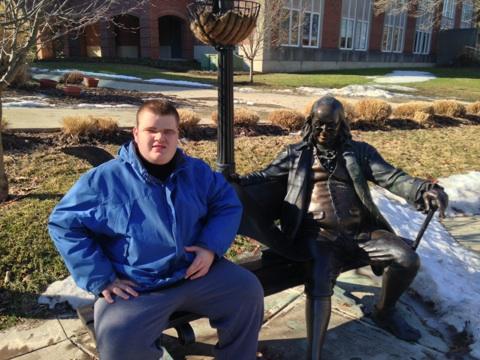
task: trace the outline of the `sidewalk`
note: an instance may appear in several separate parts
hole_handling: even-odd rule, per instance
[[[405,318],[422,332],[422,339],[417,343],[408,343],[397,339],[388,333],[376,327],[364,313],[368,313],[374,303],[374,295],[378,295],[380,278],[374,276],[367,267],[342,274],[339,279],[333,299],[333,310],[324,351],[324,358],[334,360],[357,359],[417,359],[444,359],[449,349],[447,331],[436,322],[434,312],[407,293],[402,297],[399,307]],[[50,320],[34,321],[30,324],[24,324],[0,333],[0,359],[45,360],[91,359],[97,356],[94,344],[81,322],[73,314]],[[304,313],[305,299],[302,287],[296,287],[266,298],[265,321],[261,330],[259,348],[265,360],[302,359],[306,349]],[[212,348],[216,341],[215,331],[211,329],[206,319],[199,319],[192,324],[197,337],[197,343],[187,346],[182,346],[175,340],[176,334],[173,329],[166,331],[164,337],[164,344],[174,359],[204,360],[212,358]]]
[[[99,108],[92,107],[74,107],[51,107],[47,108],[23,107],[3,107],[3,113],[7,120],[9,129],[55,129],[61,127],[61,122],[64,116],[85,116],[90,115],[114,117],[121,127],[129,127],[133,125],[137,107],[125,108],[117,108],[113,107]],[[201,118],[203,124],[212,124],[211,113],[217,110],[218,92],[216,88],[197,88],[178,86],[154,84],[138,81],[126,81],[106,79],[101,79],[98,86],[127,90],[135,90],[143,92],[151,92],[152,98],[158,93],[176,98],[181,102],[189,104],[185,107],[196,112]],[[279,93],[257,90],[253,92],[247,88],[240,90],[236,89],[234,93],[235,107],[246,107],[257,112],[262,120],[266,119],[269,112],[276,109],[289,108],[303,111],[307,104],[317,97],[290,93]],[[34,78],[42,78],[59,79],[60,75],[37,74]]]

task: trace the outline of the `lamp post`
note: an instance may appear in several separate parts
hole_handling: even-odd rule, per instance
[[[254,28],[259,11],[260,5],[254,1],[236,0],[208,0],[206,1],[196,1],[188,5],[190,20],[190,28],[199,40],[214,47],[219,52],[218,67],[218,118],[217,141],[217,169],[225,176],[235,172],[233,118],[234,111],[233,90],[233,48],[248,36]]]

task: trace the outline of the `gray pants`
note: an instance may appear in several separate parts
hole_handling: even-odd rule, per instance
[[[126,300],[116,297],[114,304],[109,304],[101,297],[95,303],[94,317],[97,347],[101,360],[158,359],[162,356],[162,350],[157,348],[155,342],[167,325],[170,315],[177,311],[185,311],[195,313],[209,318],[211,326],[217,329],[218,341],[213,353],[217,359],[240,360],[252,360],[256,358],[258,335],[263,319],[263,290],[257,278],[250,272],[224,259],[220,259],[214,263],[206,276],[195,280],[189,280],[165,289],[148,293],[142,293],[139,297]]]

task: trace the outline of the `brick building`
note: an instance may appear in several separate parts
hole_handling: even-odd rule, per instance
[[[273,35],[281,38],[274,46],[267,44],[255,60],[254,67],[255,71],[272,72],[371,67],[398,66],[415,66],[430,65],[436,61],[438,32],[442,30],[475,27],[473,0],[444,0],[442,6],[419,17],[412,12],[390,9],[379,15],[374,15],[373,0],[278,0],[284,1],[278,33]],[[57,56],[61,53],[66,57],[147,58],[153,59],[200,60],[204,54],[216,52],[213,48],[203,45],[195,39],[189,28],[186,7],[190,0],[152,0],[141,9],[124,14],[120,8],[110,14],[115,22],[104,21],[88,28],[79,36],[71,36],[60,44],[42,49],[39,58],[49,58]],[[263,21],[270,15],[262,13],[258,21]],[[260,0],[263,9],[266,1],[276,0]],[[402,3],[408,0],[397,0]]]

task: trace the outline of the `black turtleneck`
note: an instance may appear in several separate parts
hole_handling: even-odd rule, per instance
[[[150,175],[158,179],[163,182],[168,178],[175,169],[176,160],[177,156],[177,152],[174,156],[168,163],[161,165],[151,163],[142,157],[142,156],[137,149],[137,153],[142,163],[142,164]]]

